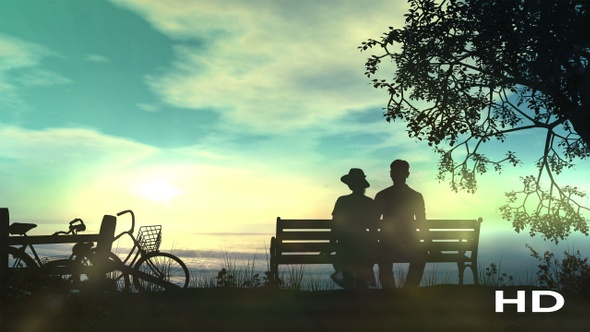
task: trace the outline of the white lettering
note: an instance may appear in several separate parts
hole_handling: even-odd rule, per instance
[[[496,290],[495,295],[495,312],[504,312],[504,304],[517,304],[517,312],[525,312],[525,291],[521,290],[517,291],[517,299],[504,299],[504,292],[500,290]]]
[[[540,290],[538,291],[532,291],[532,312],[554,312],[560,310],[564,306],[565,302],[564,297],[560,294],[554,291],[544,290]],[[551,307],[544,307],[546,308],[541,307],[540,302],[541,296],[549,296],[553,297],[556,301],[555,305]]]

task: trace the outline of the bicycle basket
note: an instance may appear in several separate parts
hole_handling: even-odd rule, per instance
[[[159,247],[161,243],[161,231],[162,225],[153,225],[151,226],[140,226],[138,234],[138,240],[140,247],[143,251],[148,252],[158,251]]]

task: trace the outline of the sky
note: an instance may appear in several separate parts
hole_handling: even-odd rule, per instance
[[[10,209],[11,220],[38,222],[40,232],[51,233],[77,216],[87,222],[90,231],[98,229],[101,216],[132,208],[140,225],[162,224],[179,249],[195,247],[195,234],[214,233],[274,233],[275,218],[329,218],[337,197],[350,192],[340,179],[351,168],[363,168],[371,185],[366,194],[371,197],[391,184],[388,164],[395,159],[405,159],[412,165],[408,185],[424,194],[428,218],[483,218],[482,237],[510,229],[510,223],[501,219],[497,208],[504,203],[504,192],[514,190],[520,176],[536,173],[532,162],[481,177],[478,191],[474,194],[451,192],[448,183],[436,181],[437,157],[425,143],[408,138],[403,123],[388,124],[382,116],[388,95],[371,87],[364,73],[364,62],[371,53],[361,53],[356,47],[369,38],[377,38],[391,26],[401,27],[407,4],[402,1],[221,1],[159,0],[64,1],[3,0],[0,4],[0,204]],[[491,147],[490,152],[501,157],[508,149],[528,155],[542,141],[531,133]],[[578,167],[562,177],[589,190],[588,168]]]

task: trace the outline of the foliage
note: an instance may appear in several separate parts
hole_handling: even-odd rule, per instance
[[[579,294],[590,295],[590,267],[587,257],[583,258],[578,250],[573,255],[567,251],[564,252],[564,257],[561,261],[555,257],[553,253],[547,251],[542,255],[527,245],[531,251],[531,255],[540,261],[538,268],[537,276],[540,284],[549,288],[560,291],[566,291]]]
[[[272,287],[274,282],[269,278],[270,272],[265,272],[265,276],[263,277],[258,273],[253,274],[248,277],[242,278],[237,278],[225,268],[222,268],[215,277],[216,281],[216,287],[234,287],[255,289],[259,288],[268,287]],[[240,275],[244,275],[243,273],[239,273]]]
[[[484,285],[501,287],[510,286],[514,286],[514,277],[505,273],[499,273],[499,268],[497,264],[491,263],[485,270],[484,278],[482,278],[481,283]]]
[[[585,195],[576,188],[558,185],[555,176],[574,166],[574,161],[590,157],[590,72],[588,66],[590,58],[590,39],[587,33],[590,2],[570,0],[551,1],[535,0],[505,1],[471,0],[409,0],[410,10],[405,16],[405,25],[402,29],[391,28],[379,39],[369,39],[359,47],[363,51],[371,50],[378,52],[367,59],[365,75],[370,78],[373,86],[388,91],[389,98],[384,115],[387,121],[405,121],[409,137],[428,142],[439,155],[439,180],[450,180],[451,189],[473,192],[477,189],[477,177],[491,169],[500,173],[505,165],[515,166],[521,163],[515,152],[508,150],[504,156],[489,156],[481,146],[492,141],[504,143],[508,137],[520,132],[534,132],[542,135],[544,144],[537,163],[538,174],[523,177],[524,191],[507,193],[507,203],[502,208],[502,216],[512,222],[516,232],[529,227],[532,236],[539,234],[555,242],[568,236],[572,229],[588,235],[588,221],[580,212],[588,209],[578,202]],[[390,60],[394,66],[392,79],[377,78],[383,60]]]

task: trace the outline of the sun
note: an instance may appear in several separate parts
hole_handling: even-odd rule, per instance
[[[142,184],[139,188],[139,192],[140,196],[150,200],[161,202],[167,205],[170,205],[170,200],[182,194],[182,191],[168,181],[161,179],[157,179],[155,180],[151,180]]]

